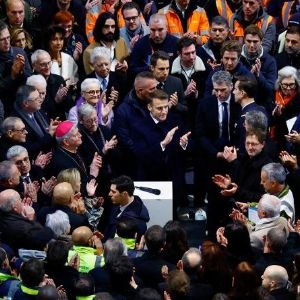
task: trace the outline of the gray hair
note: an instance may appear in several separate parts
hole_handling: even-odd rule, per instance
[[[263,171],[267,174],[268,180],[274,181],[280,184],[284,184],[286,179],[287,174],[285,168],[279,163],[271,163],[264,165],[261,170],[262,171]]]
[[[3,122],[1,126],[1,130],[2,134],[6,134],[9,130],[11,130],[15,129],[15,123],[19,121],[22,122],[23,122],[20,118],[16,117],[7,117]]]
[[[121,256],[127,256],[127,248],[125,244],[121,238],[117,237],[112,239],[107,240],[104,246],[104,252],[103,254],[106,265],[111,263],[117,258]]]
[[[24,147],[19,145],[15,145],[15,146],[10,147],[7,152],[6,155],[7,159],[10,160],[15,157],[24,153],[26,153],[28,156],[28,152],[27,149]]]
[[[221,84],[225,83],[227,86],[232,85],[232,75],[227,71],[216,71],[212,76],[212,82],[214,83]]]
[[[28,85],[22,85],[24,86],[20,86],[17,91],[16,96],[15,104],[19,107],[22,108],[24,102],[28,100],[31,93],[36,91],[36,88],[34,86]]]
[[[85,92],[88,89],[89,85],[93,84],[97,84],[99,87],[100,90],[100,84],[98,79],[94,78],[86,78],[81,84],[81,92]]]
[[[254,129],[260,129],[265,132],[267,131],[268,127],[268,119],[266,115],[262,112],[257,110],[252,110],[254,111],[250,111],[245,114],[245,121],[249,127],[253,128]]]
[[[182,257],[183,269],[186,270],[196,270],[200,268],[202,258],[201,255],[201,251],[200,253],[199,249],[195,248],[192,247],[184,253]]]
[[[286,270],[284,267],[277,265],[270,265],[272,266],[268,266],[265,271],[265,273],[268,268],[269,274],[269,279],[276,282],[276,288],[280,289],[281,288],[287,288],[288,280],[288,275]]]
[[[37,85],[44,85],[42,86],[47,87],[47,82],[43,76],[39,74],[35,74],[37,75],[31,75],[31,76],[27,78],[26,83],[26,85],[30,85],[35,87]]]
[[[91,64],[94,64],[97,58],[103,58],[111,62],[111,58],[110,51],[108,48],[104,47],[97,47],[95,48],[94,48],[91,54],[90,60]]]
[[[0,211],[8,213],[14,210],[13,209],[13,208],[18,199],[15,196],[11,195],[11,197],[6,197],[5,201],[1,201],[0,204]]]
[[[281,81],[286,78],[292,77],[295,81],[297,85],[297,86],[299,90],[300,84],[300,80],[299,73],[297,69],[291,66],[286,66],[284,67],[278,71],[278,75],[277,79],[275,83],[275,89],[278,90],[280,86]]]
[[[38,60],[40,55],[46,54],[50,56],[50,54],[46,51],[41,49],[37,49],[39,50],[34,51],[32,55],[31,56],[31,62],[33,66]]]
[[[16,166],[14,162],[6,160],[1,162],[0,163],[0,182],[6,181],[10,179],[12,175],[12,174],[11,170],[13,166]]]
[[[60,144],[65,140],[69,139],[73,133],[74,129],[77,128],[77,123],[74,123],[73,127],[64,135],[60,137],[55,137],[58,144]]]
[[[266,213],[268,218],[275,217],[279,216],[280,214],[281,200],[277,197],[273,195],[268,194],[264,194],[260,200],[258,204],[262,210]]]
[[[288,235],[284,227],[274,227],[269,230],[267,234],[267,239],[270,249],[276,253],[282,252],[281,251],[287,243],[287,239]]]
[[[64,212],[60,210],[57,210],[57,211],[51,214],[47,214],[45,225],[46,226],[50,228],[54,233],[56,237],[58,237],[67,234],[70,229],[70,223],[68,215]]]
[[[81,105],[78,110],[78,119],[81,120],[85,117],[89,116],[94,112],[96,112],[95,108],[91,105],[89,103],[85,103]]]

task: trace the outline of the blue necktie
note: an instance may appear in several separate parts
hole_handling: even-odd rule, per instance
[[[228,124],[229,124],[228,119],[228,104],[227,102],[223,102],[222,104],[223,108],[222,119],[222,137],[224,140],[229,141],[229,137]]]
[[[101,85],[102,91],[102,93],[105,89],[106,91],[107,85],[107,81],[105,77],[102,81]]]

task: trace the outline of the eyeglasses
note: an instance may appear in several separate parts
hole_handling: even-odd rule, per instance
[[[262,144],[259,143],[249,142],[246,142],[246,146],[249,146],[256,147]]]
[[[38,65],[42,68],[45,68],[51,66],[52,65],[52,61],[47,62],[41,63]]]
[[[5,37],[4,37],[0,39],[0,42],[3,42],[7,40],[10,40],[11,37],[9,36]]]
[[[124,20],[129,22],[132,21],[136,21],[139,16],[131,16],[133,17],[129,17],[125,18],[124,16]]]
[[[296,88],[296,83],[289,83],[291,84],[285,83],[280,83],[281,88],[286,89],[292,89]]]
[[[19,132],[23,134],[27,132],[26,128],[25,127],[21,129],[13,129],[13,131]]]
[[[88,125],[98,124],[98,118],[93,118],[89,119],[83,121]]]
[[[22,163],[28,163],[29,161],[29,157],[28,156],[24,158],[21,160],[19,160],[15,161],[16,166],[17,165],[22,165]]]
[[[91,96],[96,95],[100,95],[100,90],[92,90],[88,91],[86,91],[84,92]]]

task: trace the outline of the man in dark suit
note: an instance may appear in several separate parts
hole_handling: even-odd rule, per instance
[[[170,60],[169,56],[166,52],[162,51],[157,51],[152,54],[150,62],[150,68],[155,78],[158,82],[157,88],[162,90],[166,92],[169,96],[169,109],[173,112],[180,114],[183,118],[187,118],[187,106],[186,102],[182,83],[180,79],[174,76],[169,75],[170,65]]]
[[[48,52],[40,49],[38,49],[32,54],[31,59],[32,64],[35,74],[39,74],[43,76],[47,82],[46,96],[42,105],[43,110],[47,115],[50,120],[50,118],[54,119],[58,116],[61,120],[65,120],[65,113],[69,112],[70,108],[72,107],[74,102],[71,96],[74,86],[72,85],[66,86],[65,80],[62,76],[51,73],[51,58]]]
[[[43,112],[41,111],[42,99],[37,89],[31,86],[25,85],[19,88],[17,92],[16,99],[14,107],[13,115],[20,118],[23,122],[25,124],[25,128],[28,133],[27,136],[25,146],[34,158],[41,150],[46,150],[51,148],[53,144],[53,137],[55,129],[58,123],[57,120],[51,120],[50,125],[48,122]]]
[[[113,206],[112,211],[111,209],[110,219],[105,230],[104,236],[105,240],[106,240],[115,236],[117,223],[121,218],[127,219],[127,218],[136,220],[137,226],[137,233],[139,237],[143,235],[147,228],[146,224],[149,220],[149,215],[148,210],[143,203],[141,199],[137,196],[133,196],[134,190],[134,183],[130,177],[123,175],[119,177],[112,180],[111,183],[109,195],[111,199]]]
[[[195,129],[195,134],[198,152],[198,159],[195,168],[195,180],[196,186],[200,188],[195,191],[195,197],[198,202],[195,205],[203,206],[205,197],[208,191],[214,190],[214,187],[210,188],[211,184],[210,179],[216,170],[221,171],[224,167],[225,160],[223,153],[224,146],[232,145],[234,134],[234,127],[239,116],[240,108],[238,104],[234,102],[231,92],[233,87],[232,82],[232,78],[229,72],[225,71],[217,71],[212,78],[214,95],[205,98],[200,101],[198,106]],[[216,222],[222,213],[222,203],[220,203],[212,196],[216,193],[211,193],[212,197],[208,202],[208,227]]]
[[[114,96],[117,100],[122,101],[125,95],[129,90],[126,83],[126,73],[121,70],[111,71],[111,57],[109,48],[100,47],[96,47],[93,51],[91,55],[91,64],[93,65],[94,71],[87,76],[87,78],[95,78],[99,80],[101,92],[106,91],[106,99],[109,100],[111,96]],[[118,94],[115,96],[116,93]]]
[[[184,154],[188,144],[188,139],[190,132],[185,133],[185,129],[179,117],[168,112],[169,108],[168,103],[168,95],[164,92],[160,90],[156,90],[151,95],[151,100],[147,107],[149,112],[132,133],[133,147],[134,154],[136,158],[137,172],[136,179],[143,181],[173,181],[173,190],[174,208],[181,206],[187,206],[185,192],[184,188],[185,184],[184,171]]]
[[[245,136],[246,130],[244,125],[246,112],[255,111],[260,111],[265,114],[267,119],[267,113],[264,107],[257,104],[256,103],[254,98],[257,92],[258,87],[256,79],[248,76],[241,76],[236,78],[237,80],[234,86],[234,92],[233,90],[234,98],[236,103],[240,104],[241,108],[240,114],[235,130],[235,146],[239,149],[239,153],[245,153]]]
[[[159,283],[164,281],[161,271],[162,266],[167,265],[169,272],[176,267],[167,261],[162,257],[161,252],[166,242],[166,234],[162,227],[158,225],[154,225],[147,230],[145,234],[145,242],[147,249],[142,257],[139,257],[132,260],[135,266],[136,275],[141,278],[144,284],[149,287],[157,289]]]

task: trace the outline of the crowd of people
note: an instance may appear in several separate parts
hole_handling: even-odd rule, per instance
[[[296,0],[107,0],[0,0],[0,297],[7,299],[108,299],[165,300],[188,299],[296,299],[300,291],[300,170],[300,2]],[[147,226],[151,216],[142,199],[134,194],[134,181],[172,181],[173,218],[162,227],[158,225]],[[195,248],[189,246],[189,238],[180,221],[206,219],[206,233],[202,243]],[[185,182],[192,172],[192,185]]]

